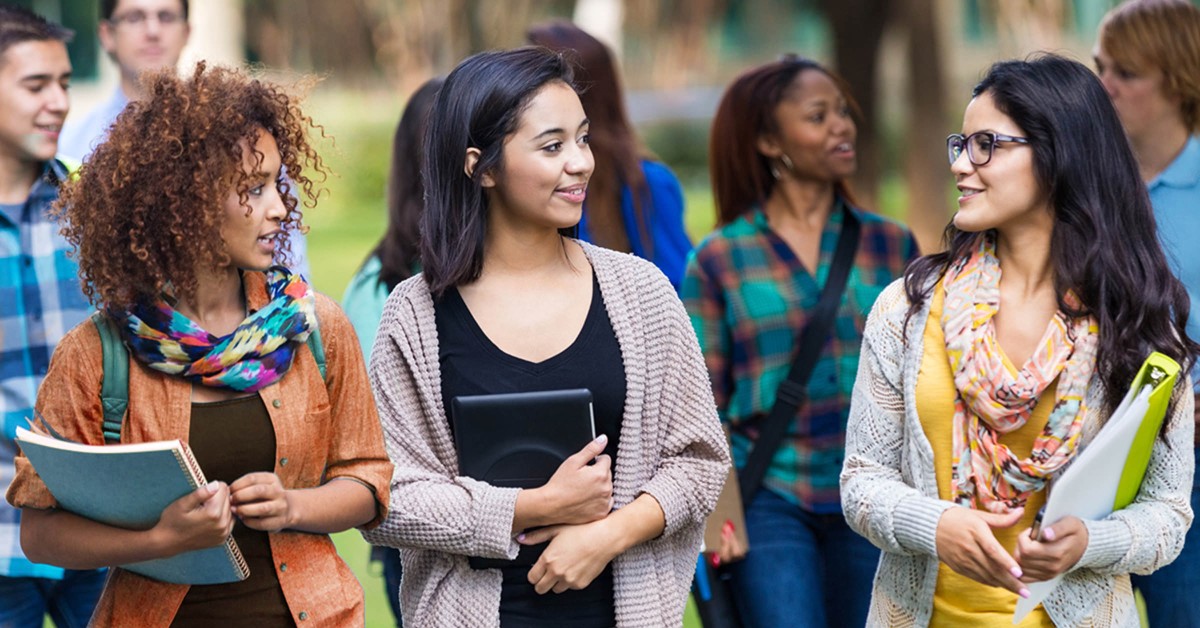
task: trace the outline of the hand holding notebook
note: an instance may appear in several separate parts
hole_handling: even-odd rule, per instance
[[[162,545],[179,551],[172,556],[120,566],[130,571],[162,581],[185,584],[215,584],[244,580],[249,573],[239,549],[229,534],[232,524],[228,488],[223,483],[207,483],[187,444],[179,440],[104,446],[85,445],[53,436],[45,436],[17,427],[16,438],[23,451],[62,509],[110,526],[135,530],[154,530]]]

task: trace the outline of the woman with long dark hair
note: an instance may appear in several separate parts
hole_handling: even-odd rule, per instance
[[[400,591],[405,620],[420,626],[680,626],[705,517],[714,505],[729,463],[699,350],[684,311],[670,284],[651,263],[564,236],[578,222],[594,164],[588,144],[590,125],[573,87],[570,65],[560,54],[533,47],[474,55],[450,72],[433,105],[423,168],[427,194],[421,232],[422,274],[400,283],[388,298],[369,367],[390,455],[396,465],[391,496],[405,508],[366,536],[370,542],[402,548],[404,576]],[[591,390],[597,438],[563,462],[545,485],[533,489],[506,488],[461,475],[446,410],[457,396],[577,389]],[[472,569],[469,558],[514,559],[520,547],[545,544],[533,565]]]
[[[1200,101],[1200,8],[1187,0],[1131,0],[1110,11],[1100,24],[1094,56],[1097,72],[1121,120],[1148,190],[1158,226],[1158,235],[1173,270],[1188,291],[1191,307],[1188,330],[1192,338],[1200,338],[1200,262],[1193,248],[1200,239]],[[1200,526],[1192,526],[1179,558],[1151,576],[1134,576],[1133,581],[1145,599],[1148,619],[1154,626],[1200,626],[1200,596],[1195,595],[1200,565]],[[1200,508],[1200,488],[1194,481],[1191,502],[1193,510]],[[1194,384],[1200,376],[1200,371],[1191,373]],[[1200,461],[1200,448],[1194,450]]]
[[[313,177],[327,172],[307,135],[313,123],[282,88],[231,69],[207,69],[202,62],[187,79],[168,71],[149,78],[147,98],[130,104],[58,201],[66,236],[76,249],[86,293],[106,317],[75,326],[55,352],[36,406],[58,432],[82,444],[105,445],[107,428],[101,388],[107,357],[97,325],[109,325],[128,351],[127,403],[119,439],[125,444],[179,439],[187,443],[210,483],[168,505],[152,529],[134,530],[107,525],[61,509],[25,457],[20,457],[8,499],[23,511],[22,546],[34,560],[76,569],[136,563],[221,544],[232,533],[250,568],[249,578],[228,584],[190,585],[157,581],[118,567],[111,572],[91,623],[100,626],[360,626],[364,620],[363,594],[353,574],[339,556],[328,534],[377,524],[386,513],[391,472],[363,362],[352,328],[337,306],[285,267],[288,235],[300,227],[299,198],[288,189],[294,184],[311,203],[318,193]]]
[[[725,92],[713,122],[710,163],[720,226],[697,247],[681,292],[702,346],[721,417],[731,427],[735,462],[743,469],[752,455],[767,455],[770,463],[757,495],[747,504],[746,525],[751,549],[745,559],[729,566],[739,612],[746,626],[860,626],[865,618],[878,551],[844,524],[838,489],[845,429],[863,325],[876,296],[900,274],[917,252],[915,240],[906,228],[855,207],[845,182],[856,170],[854,106],[843,81],[812,60],[789,56],[742,73]],[[782,443],[772,452],[753,453],[777,397],[778,390],[798,352],[797,339],[816,311],[840,235],[852,219],[860,225],[859,247],[851,262],[844,292],[837,297],[831,342],[823,343],[807,386],[807,401],[799,407]],[[737,549],[727,544],[715,554],[724,562],[737,557]]]
[[[1187,503],[1193,469],[1191,384],[1181,378],[1134,503],[1096,522],[1070,517],[1042,528],[1039,540],[1030,539],[1030,526],[1056,476],[1093,438],[1117,406],[1148,354],[1157,350],[1189,368],[1198,348],[1184,330],[1190,306],[1184,288],[1171,272],[1158,241],[1149,200],[1116,113],[1097,78],[1082,64],[1052,55],[994,64],[973,92],[960,133],[948,137],[949,159],[960,193],[958,210],[946,232],[947,251],[921,258],[881,296],[868,321],[852,407],[842,485],[847,522],[884,551],[876,579],[869,624],[1010,626],[1017,596],[1027,596],[1026,583],[1065,576],[1054,592],[1021,626],[1138,626],[1129,573],[1149,573],[1178,555],[1193,514]]]
[[[595,162],[577,235],[580,239],[606,248],[633,253],[651,261],[678,287],[692,246],[684,225],[684,198],[679,182],[668,167],[654,158],[640,142],[627,114],[620,80],[612,54],[604,44],[572,23],[559,20],[531,27],[526,36],[529,43],[567,54],[575,64],[575,80],[581,88],[579,97],[592,125],[590,145]]]

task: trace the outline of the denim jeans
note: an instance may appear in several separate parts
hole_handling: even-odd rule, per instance
[[[49,614],[58,628],[82,628],[87,625],[104,586],[106,569],[81,571],[67,570],[62,580],[45,578],[0,576],[0,628],[42,628],[45,616]]]
[[[402,628],[403,624],[399,598],[399,589],[401,582],[402,570],[400,552],[395,548],[380,546],[372,546],[370,555],[372,561],[379,561],[382,565],[385,590],[390,607],[396,622],[397,628]]]
[[[1146,603],[1148,620],[1151,628],[1170,628],[1178,626],[1200,626],[1200,570],[1200,525],[1194,521],[1185,538],[1185,544],[1179,556],[1171,563],[1149,576],[1132,575],[1132,584],[1141,591]],[[1195,514],[1200,512],[1200,486],[1196,482],[1200,477],[1194,477],[1191,498],[1191,506]],[[1198,471],[1200,473],[1200,449],[1195,449]]]
[[[810,627],[814,628],[864,626],[869,608],[873,579],[880,557],[880,551],[849,528],[841,514],[814,514],[804,510],[763,487],[758,493],[745,514],[750,549],[745,559],[730,565],[732,589],[745,628]]]

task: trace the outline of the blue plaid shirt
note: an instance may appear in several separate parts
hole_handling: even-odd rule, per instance
[[[0,487],[6,492],[13,478],[16,447],[14,440],[15,428],[31,416],[37,389],[47,371],[52,352],[65,333],[90,315],[91,307],[80,289],[77,264],[67,256],[70,246],[59,233],[59,226],[48,215],[49,206],[58,197],[58,185],[69,175],[62,162],[52,161],[47,163],[24,205],[0,205],[0,419],[3,430],[0,440]],[[0,500],[0,576],[61,578],[62,569],[28,561],[19,546],[19,511]]]

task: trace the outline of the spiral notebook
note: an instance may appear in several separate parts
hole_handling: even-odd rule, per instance
[[[40,434],[18,427],[16,431],[16,440],[42,480],[58,502],[60,508],[103,523],[129,529],[148,529],[157,523],[163,508],[207,482],[186,443],[179,440],[100,446],[85,445],[68,440]],[[124,565],[124,569],[161,581],[183,584],[215,584],[239,581],[249,576],[249,570],[239,549],[231,535],[225,543],[209,548],[187,552],[166,558]]]

